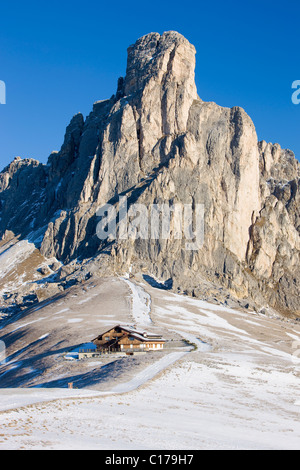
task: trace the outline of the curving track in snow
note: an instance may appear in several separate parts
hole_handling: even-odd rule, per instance
[[[137,327],[151,325],[152,323],[150,314],[151,308],[151,298],[149,294],[140,286],[134,283],[127,278],[121,277],[122,280],[126,283],[129,288],[131,292],[132,310],[132,315],[135,323]]]

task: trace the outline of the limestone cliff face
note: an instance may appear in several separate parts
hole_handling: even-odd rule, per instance
[[[47,166],[32,160],[15,159],[0,175],[0,228],[2,236],[7,229],[24,238],[31,232],[41,234],[40,251],[46,257],[56,257],[66,264],[76,258],[79,264],[89,259],[93,270],[123,272],[129,269],[155,275],[163,279],[172,279],[173,288],[198,296],[210,295],[223,302],[230,297],[272,307],[282,312],[299,314],[300,247],[299,164],[291,152],[265,142],[258,142],[254,124],[242,108],[223,108],[212,102],[203,102],[198,96],[194,79],[195,49],[181,34],[172,31],[162,34],[150,33],[128,48],[127,76],[119,78],[116,94],[108,100],[95,103],[92,111],[85,121],[81,113],[73,117],[67,129],[61,150],[50,155]],[[168,239],[117,239],[106,244],[96,236],[97,208],[106,203],[114,204],[118,211],[119,195],[127,197],[128,204],[139,203],[149,207],[154,204],[204,204],[204,244],[196,250],[185,250],[185,239],[176,239],[173,218]]]

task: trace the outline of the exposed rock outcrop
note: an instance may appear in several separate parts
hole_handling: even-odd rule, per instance
[[[238,107],[226,108],[201,100],[197,94],[194,77],[195,49],[181,34],[172,31],[162,34],[150,33],[128,48],[127,76],[119,79],[116,94],[108,100],[94,103],[92,112],[85,120],[80,113],[73,117],[66,131],[64,142],[60,150],[51,154],[46,165],[30,160],[16,159],[0,173],[0,234],[8,230],[23,238],[35,236],[41,252],[45,257],[55,257],[66,264],[75,259],[82,265],[76,272],[90,270],[94,273],[137,271],[147,272],[164,280],[172,279],[173,288],[197,296],[206,296],[208,291],[222,303],[234,298],[242,304],[249,300],[253,306],[269,305],[282,313],[299,315],[300,246],[299,165],[292,152],[265,142],[258,142],[254,124],[244,110]],[[184,238],[177,239],[173,215],[169,237],[101,240],[97,237],[97,209],[106,203],[113,204],[118,214],[120,196],[126,196],[129,210],[133,203],[142,204],[149,208],[156,204],[204,205],[204,243],[196,249],[187,251]]]

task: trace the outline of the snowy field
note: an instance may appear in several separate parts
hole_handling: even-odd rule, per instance
[[[0,449],[174,449],[300,449],[300,361],[297,346],[300,340],[300,326],[298,322],[260,313],[233,310],[176,294],[149,285],[141,279],[117,278],[98,284],[89,283],[83,290],[75,289],[67,296],[35,309],[25,318],[20,317],[14,323],[8,322],[2,326],[2,334],[11,341],[10,360],[0,376],[0,443]],[[89,361],[81,363],[63,360],[61,352],[64,347],[72,345],[80,333],[85,332],[85,341],[91,341],[96,324],[101,328],[118,322],[127,323],[167,334],[168,342],[163,354],[155,353],[135,362],[130,359],[110,365]],[[68,389],[64,377],[67,373],[80,378],[78,389]],[[44,373],[38,373],[39,361],[43,355]],[[29,365],[25,359],[32,356],[31,366],[36,372],[31,374]],[[26,383],[21,372],[25,365],[27,369]],[[186,341],[186,347],[178,346],[179,339]],[[91,376],[99,377],[99,387],[97,381],[91,382]],[[18,388],[12,388],[16,379],[20,380]],[[50,349],[53,355],[44,353]],[[84,374],[79,369],[84,366]]]

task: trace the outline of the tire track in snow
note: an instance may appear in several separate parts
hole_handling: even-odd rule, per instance
[[[150,316],[151,306],[151,296],[140,286],[134,283],[127,278],[121,277],[121,278],[128,286],[131,292],[132,308],[132,314],[135,322],[137,326],[148,326],[153,323]]]
[[[152,379],[158,374],[166,368],[175,362],[186,354],[187,354],[187,350],[182,352],[175,352],[168,354],[149,366],[145,369],[139,373],[130,381],[123,384],[119,384],[111,389],[109,393],[124,393],[132,391],[136,389],[147,382]]]

